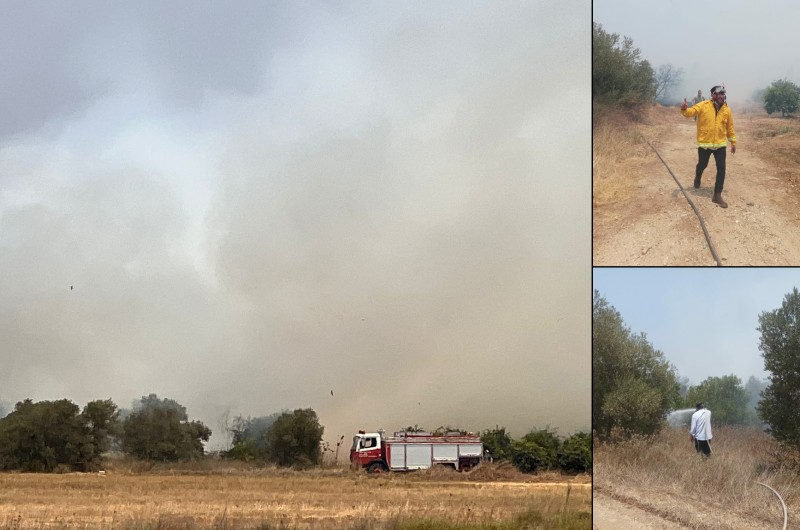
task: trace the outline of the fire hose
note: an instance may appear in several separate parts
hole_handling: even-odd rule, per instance
[[[788,521],[788,517],[786,505],[778,492],[771,487],[763,483],[760,482],[756,483],[769,489],[777,496],[781,503],[783,509],[784,517],[783,530],[786,530]]]
[[[644,135],[640,134],[646,143],[650,146],[669,172],[698,218],[702,229],[709,247],[710,251],[718,266],[722,266],[721,261],[716,252],[703,219],[697,208],[680,183],[670,168],[652,144],[647,139]]]

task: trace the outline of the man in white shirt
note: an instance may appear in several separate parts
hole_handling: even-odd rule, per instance
[[[702,402],[696,402],[696,412],[691,416],[690,435],[690,439],[694,442],[697,452],[702,453],[705,457],[710,457],[711,453],[710,440],[712,439],[711,424],[710,418],[711,414],[710,410],[706,409]]]

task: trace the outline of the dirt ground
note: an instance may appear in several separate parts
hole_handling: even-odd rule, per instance
[[[685,526],[671,522],[657,515],[630,504],[625,503],[598,492],[593,493],[593,530],[669,530],[686,528]]]
[[[657,150],[691,197],[703,218],[723,266],[800,266],[800,120],[783,119],[755,110],[739,109],[733,106],[733,113],[737,139],[737,153],[732,155],[728,146],[726,179],[723,197],[730,206],[724,209],[711,202],[716,172],[713,156],[703,175],[701,189],[692,188],[697,156],[695,122],[680,115],[678,108],[653,107],[643,110],[640,122],[625,125],[644,135]],[[679,266],[717,265],[710,252],[697,217],[666,168],[647,144],[630,147],[638,160],[607,179],[594,182],[593,227],[593,263],[597,266]],[[626,193],[617,194],[616,200],[598,201],[598,186],[626,189]],[[634,131],[628,131],[628,138],[636,138]]]
[[[628,491],[626,495],[610,494],[598,488],[593,491],[593,530],[670,530],[687,529],[740,530],[763,530],[767,528],[781,528],[782,521],[777,516],[773,526],[762,520],[747,518],[737,514],[726,513],[710,499],[700,499],[688,497],[671,498],[668,502],[654,503],[640,496],[643,492]],[[668,509],[659,510],[656,505],[670,506]]]

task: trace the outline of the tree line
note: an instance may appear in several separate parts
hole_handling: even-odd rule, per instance
[[[675,101],[670,99],[671,90],[681,84],[684,73],[682,69],[669,64],[660,65],[655,69],[647,59],[642,58],[640,50],[634,46],[633,39],[605,31],[600,23],[593,22],[592,49],[592,97],[594,102],[614,107],[625,106],[635,106],[656,101],[665,104]],[[772,82],[770,86],[756,91],[752,96],[753,100],[762,104],[769,115],[778,112],[783,116],[790,116],[800,110],[800,87],[786,78]]]
[[[698,400],[713,410],[715,425],[761,425],[787,449],[800,453],[800,403],[798,399],[800,385],[800,292],[794,287],[784,298],[781,307],[759,313],[757,330],[760,334],[759,349],[764,360],[764,367],[770,374],[766,382],[752,376],[745,385],[735,374],[708,378],[696,386],[689,386],[685,380],[681,382],[674,367],[649,342],[644,333],[635,334],[626,326],[620,313],[595,289],[593,297],[592,362],[593,371],[592,418],[594,434],[602,441],[656,433],[666,426],[665,418],[671,410],[693,407]]]
[[[112,450],[140,460],[159,462],[172,462],[194,460],[204,457],[204,443],[209,440],[212,430],[199,421],[190,421],[185,407],[171,399],[160,399],[155,393],[141,398],[130,410],[120,410],[111,399],[91,401],[82,409],[68,399],[34,402],[29,399],[19,402],[10,413],[0,419],[0,470],[17,470],[37,472],[70,471],[92,471],[102,468],[102,456]],[[323,430],[314,411],[309,408],[276,414],[265,433],[267,450],[263,459],[284,466],[301,466],[318,464],[321,460],[320,442]],[[244,454],[239,446],[246,442],[241,432],[234,430],[235,447],[224,456],[231,458],[239,458]]]
[[[549,428],[532,430],[519,439],[514,440],[504,427],[497,426],[493,429],[486,430],[481,433],[481,440],[494,461],[509,461],[519,470],[525,473],[534,473],[542,471],[555,470],[571,473],[584,473],[592,470],[592,451],[590,434],[581,431],[563,439]]]
[[[185,407],[176,401],[151,394],[137,401],[131,410],[120,410],[111,399],[92,401],[82,409],[67,399],[35,402],[29,399],[18,403],[10,413],[0,419],[0,470],[17,470],[37,472],[69,471],[94,471],[102,468],[102,456],[111,450],[136,459],[154,462],[172,462],[196,460],[205,457],[203,442],[209,441],[212,431],[200,421],[190,420]],[[230,447],[217,455],[222,458],[287,467],[304,468],[320,465],[326,451],[338,456],[345,436],[340,437],[335,449],[322,441],[324,429],[313,409],[298,409],[259,417],[235,417],[223,427],[231,436]],[[563,439],[549,429],[533,430],[517,440],[513,439],[503,426],[483,431],[481,439],[495,461],[508,461],[523,472],[530,473],[549,470],[559,470],[569,473],[588,472],[591,468],[591,436],[587,433],[578,433]]]

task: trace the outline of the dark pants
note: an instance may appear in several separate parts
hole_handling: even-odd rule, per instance
[[[705,457],[710,457],[711,453],[711,449],[709,441],[705,440],[699,440],[695,439],[695,447],[697,452],[702,453]]]
[[[726,148],[722,147],[714,150],[703,148],[698,148],[698,163],[696,167],[696,180],[699,180],[703,172],[708,165],[710,157],[713,153],[717,171],[716,176],[715,193],[721,193],[723,189],[725,174]]]

